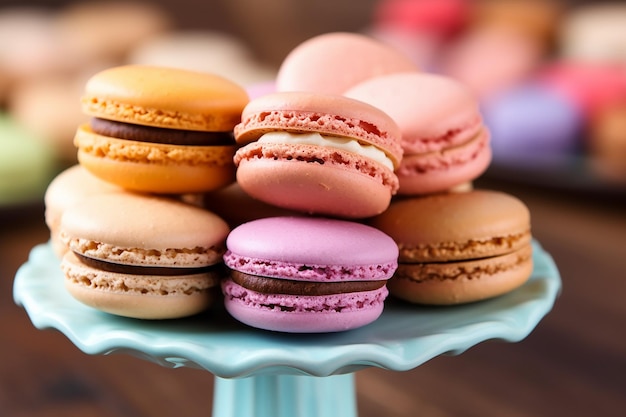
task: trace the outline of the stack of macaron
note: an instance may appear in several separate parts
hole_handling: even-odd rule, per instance
[[[305,124],[293,119],[298,107],[288,102],[306,96],[309,104],[325,88],[355,102],[364,103],[383,111],[397,124],[401,151],[393,169],[398,181],[397,189],[382,212],[354,213],[353,218],[366,217],[366,223],[377,228],[395,240],[399,250],[399,268],[389,281],[388,289],[392,295],[417,304],[460,304],[498,296],[519,287],[529,278],[532,270],[530,219],[527,207],[513,196],[487,190],[473,190],[473,181],[486,171],[491,161],[490,131],[484,123],[479,101],[472,89],[452,77],[425,72],[414,65],[408,67],[387,65],[383,70],[365,72],[355,57],[343,62],[341,73],[325,64],[330,56],[350,55],[335,50],[350,50],[374,40],[364,41],[362,36],[331,33],[314,38],[298,46],[287,58],[279,71],[276,86],[280,92],[264,96],[250,103],[241,123],[235,130],[238,140],[246,141],[248,130],[259,130],[253,137],[257,141],[238,150],[238,180],[245,190],[255,162],[266,168],[265,172],[248,185],[251,192],[264,199],[266,187],[291,191],[286,195],[275,191],[273,204],[282,204],[294,195],[300,202],[311,196],[311,201],[296,209],[321,205],[318,192],[298,189],[304,182],[290,174],[291,183],[271,168],[281,159],[278,149],[294,146],[308,129],[304,126],[312,119],[326,128],[330,125],[316,112],[308,114]],[[259,139],[276,129],[276,119],[288,126],[293,133],[279,140]],[[325,214],[348,217],[350,207],[344,203],[334,211]],[[286,103],[275,109],[267,104],[280,98]],[[355,190],[347,189],[341,193],[350,200]],[[368,190],[370,205],[379,195]],[[293,68],[307,68],[294,74]],[[358,203],[362,210],[368,207],[363,203]],[[306,179],[316,177],[307,172]],[[300,154],[288,154],[292,159]],[[251,153],[253,164],[248,165]]]
[[[83,303],[112,314],[143,319],[176,318],[196,314],[211,306],[220,288],[226,309],[234,319],[254,328],[293,333],[338,332],[365,326],[379,318],[389,293],[419,304],[454,304],[481,300],[513,290],[529,277],[532,266],[529,212],[521,201],[505,194],[472,189],[472,182],[487,168],[491,157],[489,138],[476,100],[467,88],[450,78],[422,72],[404,53],[361,34],[331,33],[305,41],[287,56],[271,89],[251,98],[243,87],[220,76],[179,69],[138,65],[117,66],[97,73],[87,83],[81,105],[90,122],[80,126],[75,136],[79,165],[58,176],[46,193],[46,217],[70,294]]]
[[[472,302],[501,295],[522,285],[532,272],[530,219],[527,207],[513,196],[486,190],[473,190],[472,182],[486,170],[491,160],[490,133],[484,124],[478,101],[470,89],[450,77],[422,72],[398,51],[362,35],[330,32],[303,42],[288,55],[278,71],[275,89],[256,97],[244,109],[241,122],[235,127],[235,138],[241,147],[236,151],[237,183],[242,192],[270,206],[307,214],[283,223],[283,218],[259,219],[236,228],[227,241],[226,263],[232,275],[223,285],[227,308],[235,318],[256,327],[293,331],[302,323],[291,312],[302,309],[282,292],[290,280],[306,280],[292,265],[304,265],[305,275],[309,275],[311,267],[294,254],[303,245],[313,254],[319,238],[305,231],[305,226],[292,227],[295,220],[306,222],[322,221],[373,227],[392,239],[396,247],[398,266],[387,283],[390,294],[418,304],[455,304]],[[272,247],[282,248],[288,240],[288,254],[276,261]],[[365,64],[382,54],[387,57],[379,67]],[[349,256],[333,245],[333,250],[347,260]],[[326,233],[328,245],[339,237]],[[273,227],[274,240],[265,236]],[[310,300],[309,309],[318,304]]]
[[[72,296],[87,305],[111,314],[142,319],[170,319],[196,314],[210,307],[219,294],[226,240],[230,227],[220,216],[204,208],[185,202],[182,196],[188,193],[206,192],[230,185],[235,179],[233,129],[249,99],[243,87],[227,79],[212,74],[160,67],[132,65],[108,68],[93,75],[86,84],[82,100],[83,111],[90,119],[89,123],[79,126],[74,139],[79,163],[58,175],[49,185],[45,196],[47,224],[51,232],[51,243],[61,262],[67,288]]]
[[[381,314],[387,293],[386,282],[396,270],[398,248],[393,240],[378,229],[353,221],[384,212],[399,184],[394,172],[402,156],[397,124],[381,110],[362,102],[331,94],[275,94],[250,103],[244,89],[220,76],[170,68],[134,65],[111,68],[97,73],[87,82],[82,100],[83,110],[92,120],[78,128],[75,138],[79,164],[58,175],[46,190],[46,217],[54,250],[62,259],[61,266],[69,293],[80,302],[110,314],[141,319],[172,319],[200,313],[215,303],[216,291],[223,291],[226,309],[238,320],[253,327],[284,332],[332,332],[348,330],[371,323]],[[241,199],[238,215],[231,205],[233,197]]]

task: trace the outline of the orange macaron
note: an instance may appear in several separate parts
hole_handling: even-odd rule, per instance
[[[241,113],[249,98],[243,87],[220,76],[180,69],[135,65],[128,65],[108,69],[96,74],[87,82],[82,100],[83,112],[92,117],[90,122],[79,127],[74,140],[80,164],[99,178],[124,188],[136,191],[169,194],[201,192],[214,190],[233,182],[235,170],[232,160],[235,150],[232,128],[239,122]]]

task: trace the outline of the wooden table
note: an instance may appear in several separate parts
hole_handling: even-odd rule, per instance
[[[608,200],[594,202],[584,195],[572,195],[491,181],[478,181],[477,186],[506,191],[523,199],[531,210],[534,235],[555,259],[563,278],[563,292],[554,309],[525,340],[514,344],[492,341],[482,343],[459,356],[440,356],[411,371],[395,372],[373,368],[358,372],[356,376],[359,413],[361,417],[380,416],[496,416],[500,417],[545,416],[623,416],[626,411],[626,219],[624,203]],[[12,417],[93,416],[103,417],[210,416],[212,406],[213,378],[208,372],[187,368],[168,369],[128,355],[90,356],[81,352],[62,334],[51,330],[41,331],[34,328],[24,310],[14,304],[12,297],[12,282],[16,269],[25,261],[32,246],[47,240],[48,232],[43,222],[43,207],[35,207],[20,213],[5,214],[0,220],[0,347],[2,354],[0,365],[0,416]]]

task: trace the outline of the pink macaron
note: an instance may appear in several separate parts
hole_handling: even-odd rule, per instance
[[[262,96],[252,101],[244,108],[241,121],[234,129],[235,139],[241,147],[235,154],[234,161],[237,168],[237,181],[243,190],[254,198],[269,204],[305,213],[357,219],[373,216],[385,210],[398,188],[398,179],[394,172],[402,157],[399,129],[395,122],[383,111],[366,103],[338,95],[297,92],[281,92]]]
[[[275,331],[298,333],[336,332],[357,328],[375,321],[382,312],[388,292],[385,284],[397,268],[398,249],[393,239],[373,227],[354,222],[317,217],[272,217],[245,223],[232,230],[227,239],[227,251],[224,256],[225,265],[230,269],[230,275],[222,284],[226,309],[236,320],[253,327]]]
[[[478,102],[469,89],[459,82],[448,77],[418,72],[388,74],[370,79],[348,90],[344,95],[348,97],[366,102],[379,108],[388,114],[398,124],[402,136],[401,143],[404,153],[402,161],[396,172],[400,183],[398,194],[407,195],[426,194],[446,191],[465,183],[473,181],[485,171],[491,160],[490,135],[484,125]]]
[[[405,54],[392,46],[362,34],[343,32],[332,32],[313,37],[300,44],[289,53],[281,64],[276,79],[276,90],[281,91],[305,91],[335,94],[340,94],[352,86],[371,77],[396,72],[417,70],[416,64]]]

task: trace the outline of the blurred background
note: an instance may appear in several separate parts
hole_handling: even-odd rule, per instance
[[[359,407],[362,415],[504,416],[579,415],[621,415],[626,407],[626,338],[622,337],[625,320],[626,198],[626,1],[474,0],[343,0],[306,2],[293,0],[162,0],[149,2],[0,1],[0,286],[0,343],[4,360],[0,364],[0,416],[122,416],[211,414],[212,377],[196,370],[169,370],[129,357],[88,357],[77,350],[60,334],[35,330],[25,314],[11,299],[12,279],[33,245],[46,241],[49,235],[43,220],[43,193],[54,175],[77,162],[72,140],[76,126],[86,120],[80,111],[79,99],[87,77],[106,67],[128,63],[165,65],[219,73],[254,91],[271,83],[284,57],[302,41],[319,34],[334,31],[352,31],[370,35],[406,52],[423,70],[459,78],[475,92],[492,133],[493,163],[475,186],[501,189],[521,197],[531,209],[534,236],[552,253],[563,276],[564,291],[554,310],[524,342],[511,346],[488,342],[456,358],[441,357],[411,372],[401,374],[375,369],[358,373]]]

